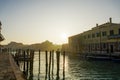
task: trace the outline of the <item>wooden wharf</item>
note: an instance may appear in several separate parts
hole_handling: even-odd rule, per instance
[[[12,58],[12,63],[13,61],[15,65],[11,66],[14,68],[14,71],[18,71],[15,69],[19,69],[19,74],[21,73],[23,77],[23,79],[20,78],[16,79],[13,80],[33,80],[33,70],[34,56],[34,52],[36,51],[28,49],[27,50],[17,49],[19,50],[15,50],[14,54],[12,54],[13,52],[9,50],[7,51],[9,51],[8,54],[10,54]],[[52,51],[45,51],[45,80],[53,78],[51,79],[55,79],[54,77],[55,73],[56,75],[56,80],[59,80],[60,78],[60,72],[59,74],[60,70],[60,53],[61,53],[60,51],[56,51],[56,53],[53,49]],[[41,56],[42,58],[41,54],[41,50],[38,50],[39,63],[38,67],[39,65],[38,71],[39,69],[39,74],[38,79],[40,79],[40,75],[41,71],[40,67],[42,66],[41,63]],[[63,69],[64,67],[63,72],[63,80],[65,79],[65,53],[64,51],[63,58]],[[56,65],[56,74],[55,72],[54,73],[55,67]],[[56,60],[57,64],[56,64],[54,60]],[[20,69],[21,67],[22,65],[22,69]],[[17,76],[20,77],[22,76]],[[16,72],[15,74],[17,74]]]
[[[14,60],[14,59],[11,54],[7,53],[4,53],[0,52],[0,80],[26,80],[23,73],[21,72],[19,68],[16,64]]]

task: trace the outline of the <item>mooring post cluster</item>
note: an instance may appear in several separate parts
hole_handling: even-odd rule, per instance
[[[56,80],[59,80],[60,78],[60,61],[61,61],[63,61],[63,68],[62,66],[63,70],[63,80],[64,80],[65,76],[65,50],[63,53],[63,58],[60,60],[60,55],[61,51],[57,50],[56,53],[54,50],[50,51],[47,51],[46,49],[45,54],[45,80],[50,79],[55,79],[55,75],[53,74],[57,74],[56,75]],[[15,59],[18,65],[22,60],[23,64],[23,73],[27,76],[29,72],[30,76],[28,77],[32,78],[33,74],[33,69],[34,55],[35,55],[34,52],[36,51],[28,49],[26,50],[18,49],[20,50],[16,50],[16,52]],[[39,50],[37,51],[38,53],[38,79],[40,78],[41,72],[40,74],[41,70],[41,66],[43,66],[41,63],[41,56],[42,58],[41,53],[43,51]],[[29,71],[30,68],[30,73]],[[56,73],[55,72],[56,70]]]

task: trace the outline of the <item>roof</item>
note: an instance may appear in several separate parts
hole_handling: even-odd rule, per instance
[[[109,26],[120,25],[120,24],[116,23],[112,23],[109,22],[102,24],[92,28],[92,29],[101,28]]]
[[[68,38],[76,37],[82,34],[82,33],[86,33],[94,29],[101,28],[109,26],[114,26],[119,25],[120,27],[120,23],[116,23],[108,22],[100,25],[96,24],[98,25],[89,30],[83,32],[76,35],[71,36]]]

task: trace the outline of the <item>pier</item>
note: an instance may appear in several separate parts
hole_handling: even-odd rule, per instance
[[[19,68],[16,64],[11,54],[5,53],[0,53],[0,80],[25,80],[23,73],[21,72]]]
[[[41,69],[40,67],[44,65],[45,65],[45,80],[50,79],[55,79],[56,76],[56,80],[59,80],[60,78],[60,68],[63,68],[63,80],[64,80],[65,76],[65,52],[63,52],[63,64],[64,65],[60,66],[60,53],[62,52],[58,51],[53,51],[55,50],[49,51],[42,51],[40,50],[36,51],[28,49],[25,50],[19,49],[13,51],[9,49],[3,49],[0,55],[0,80],[34,80],[33,77],[33,67],[35,52],[39,52],[36,54],[38,54],[39,64],[38,63],[39,69],[38,68],[39,72],[39,75],[41,75]],[[45,63],[43,64],[41,64],[41,60],[42,54],[46,55],[45,56]],[[40,78],[42,77],[38,76],[39,78],[37,79],[42,79]],[[56,71],[53,70],[57,69],[56,70]],[[56,65],[56,69],[55,67]]]

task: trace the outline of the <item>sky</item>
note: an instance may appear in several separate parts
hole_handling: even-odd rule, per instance
[[[44,41],[48,40],[54,43],[55,44],[63,44],[68,42],[68,38],[67,37],[81,33],[90,29],[93,27],[95,27],[96,23],[98,24],[102,24],[108,22],[110,17],[112,17],[112,22],[116,23],[120,23],[120,0],[0,0],[0,20],[2,23],[2,30],[1,32],[5,38],[6,39],[0,43],[3,44],[7,44],[12,41],[20,42],[25,44],[29,44],[40,43]]]

